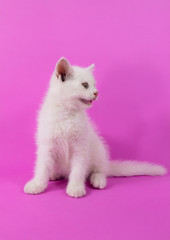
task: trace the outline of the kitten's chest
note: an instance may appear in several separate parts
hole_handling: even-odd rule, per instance
[[[69,119],[61,121],[56,121],[56,122],[53,129],[52,138],[52,145],[51,152],[52,156],[55,160],[59,167],[64,166],[66,166],[63,168],[69,168],[70,162],[75,151],[75,150],[80,143],[84,137],[83,130],[84,132],[83,128],[76,119]]]
[[[54,138],[59,137],[60,137],[66,141],[70,141],[70,140],[74,141],[78,138],[82,136],[86,132],[87,128],[86,120],[83,116],[79,115],[70,114],[70,115],[59,116],[57,115],[54,117],[52,125],[52,134]]]
[[[54,145],[57,145],[58,151],[61,149],[66,153],[67,151],[71,152],[74,147],[74,146],[79,139],[82,134],[82,130],[77,124],[76,126],[76,122],[71,122],[68,120],[60,122],[61,121],[55,123],[52,134],[52,138]]]
[[[68,115],[63,117],[57,116],[53,119],[51,131],[52,145],[52,152],[56,159],[65,159],[66,161],[71,158],[71,157],[75,150],[82,141],[82,140],[86,138],[87,131],[87,127],[85,119],[81,116]]]

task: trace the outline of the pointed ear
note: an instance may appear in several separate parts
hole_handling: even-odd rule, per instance
[[[66,58],[62,57],[63,58],[60,58],[56,65],[56,75],[58,79],[60,77],[63,82],[72,75],[73,71],[73,70],[70,64]]]
[[[95,64],[92,64],[86,68],[91,71],[92,72],[93,72],[95,68]]]

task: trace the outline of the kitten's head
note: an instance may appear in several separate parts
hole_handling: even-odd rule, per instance
[[[71,66],[67,59],[63,58],[61,58],[56,65],[55,73],[53,77],[53,81],[52,86],[53,90],[55,89],[56,93],[57,101],[69,108],[73,108],[78,110],[80,109],[84,109],[89,108],[96,99],[98,95],[98,92],[95,86],[95,81],[92,72],[94,69],[94,64],[86,68],[82,68],[77,66]]]

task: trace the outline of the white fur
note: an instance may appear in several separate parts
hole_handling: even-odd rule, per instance
[[[37,157],[34,178],[25,185],[24,189],[25,193],[36,194],[43,192],[47,187],[49,179],[54,180],[64,177],[69,179],[66,191],[69,196],[74,197],[80,197],[86,194],[85,185],[85,180],[89,177],[91,184],[96,188],[103,189],[106,185],[106,176],[121,176],[144,175],[162,175],[166,173],[166,169],[159,165],[154,165],[146,162],[126,161],[109,161],[109,155],[108,148],[91,123],[86,114],[85,109],[90,106],[79,99],[94,100],[94,92],[96,92],[95,81],[92,72],[94,65],[92,65],[87,68],[82,68],[75,66],[71,66],[65,58],[61,58],[57,64],[54,72],[51,78],[50,85],[48,90],[38,117],[37,146]],[[85,89],[81,84],[85,82],[89,83],[89,88]],[[62,76],[66,81],[62,82]]]

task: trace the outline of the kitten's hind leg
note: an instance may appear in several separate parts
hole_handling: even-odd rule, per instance
[[[102,141],[99,138],[94,140],[93,143],[93,147],[91,153],[92,164],[93,166],[91,170],[90,181],[90,182],[94,188],[97,188],[102,189],[106,187],[107,181],[106,176],[107,176],[108,160],[108,155],[107,150],[105,146]]]
[[[97,188],[102,189],[106,187],[106,183],[107,181],[106,177],[104,173],[92,173],[90,177],[90,182],[94,188]]]

